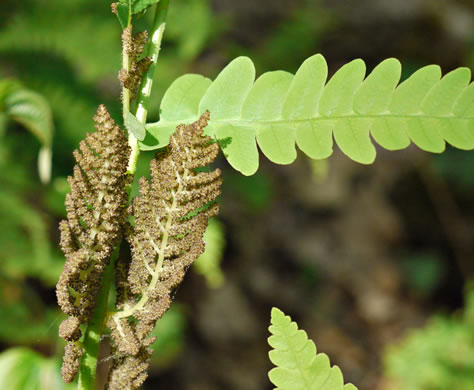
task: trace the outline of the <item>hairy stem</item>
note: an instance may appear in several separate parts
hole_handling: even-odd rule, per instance
[[[120,245],[117,245],[112,254],[110,262],[106,268],[104,274],[101,284],[101,288],[97,299],[97,303],[92,318],[89,322],[85,334],[83,344],[84,352],[79,371],[78,390],[93,390],[95,387],[96,372],[100,341],[105,321],[109,296],[109,292],[111,288],[114,277],[115,263],[119,253],[119,249]]]
[[[167,12],[168,10],[169,0],[161,0],[156,6],[154,18],[150,34],[150,39],[147,46],[146,52],[146,56],[151,58],[152,62],[144,76],[141,83],[137,99],[138,104],[137,109],[136,116],[144,125],[147,119],[148,107],[153,82],[153,78],[160,49],[163,35],[165,28]],[[131,148],[131,154],[129,159],[128,170],[129,173],[134,174],[136,169],[137,160],[140,152],[139,148],[138,141],[131,133],[129,136],[129,144]]]

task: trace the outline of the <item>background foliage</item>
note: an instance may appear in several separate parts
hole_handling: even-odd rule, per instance
[[[311,164],[300,152],[292,166],[276,166],[262,158],[258,174],[247,179],[229,168],[223,157],[217,164],[225,170],[220,233],[210,233],[227,243],[213,247],[216,255],[198,269],[207,277],[191,272],[174,299],[180,303],[159,326],[158,351],[147,387],[166,386],[170,389],[270,389],[266,341],[270,308],[276,305],[292,316],[353,384],[367,390],[392,390],[407,386],[399,380],[413,364],[399,365],[396,361],[426,361],[426,370],[450,385],[458,375],[449,361],[441,367],[436,357],[442,343],[450,343],[462,367],[472,365],[463,337],[464,320],[446,319],[466,305],[462,289],[472,275],[474,213],[473,153],[450,149],[437,157],[412,149],[389,153],[378,148],[378,160],[369,168],[357,165],[336,152],[329,160]],[[5,1],[0,10],[0,80],[15,80],[27,90],[43,95],[51,109],[54,128],[51,184],[41,184],[38,174],[37,156],[43,144],[25,125],[0,114],[0,332],[1,362],[14,362],[23,355],[37,368],[51,365],[60,348],[56,329],[62,319],[56,307],[54,285],[64,262],[58,248],[57,223],[64,217],[63,202],[67,188],[66,177],[72,172],[72,151],[92,126],[92,117],[99,102],[107,104],[116,119],[120,117],[119,84],[116,78],[120,65],[120,25],[110,12],[108,3],[91,0]],[[383,58],[397,57],[403,65],[403,80],[419,67],[433,63],[439,64],[445,73],[457,67],[474,65],[473,8],[467,0],[400,2],[361,0],[357,2],[313,0],[232,1],[228,0],[173,0],[152,98],[150,121],[159,120],[159,100],[170,83],[182,73],[199,73],[212,78],[235,56],[250,56],[261,73],[281,68],[294,73],[303,60],[320,51],[329,63],[329,75],[353,58],[362,57],[371,71]],[[402,344],[398,342],[409,328],[423,328],[428,318],[440,312],[445,314]],[[145,174],[152,151],[142,157],[137,175]],[[423,390],[422,375],[411,383],[414,390]],[[226,278],[219,288],[212,288],[215,278],[221,280],[221,271]],[[393,344],[400,347],[389,347],[384,365],[384,347]],[[143,26],[150,16],[145,14],[138,24]],[[221,270],[217,254],[224,250]]]

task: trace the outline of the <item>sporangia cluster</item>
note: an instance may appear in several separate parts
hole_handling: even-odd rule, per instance
[[[118,77],[123,87],[130,91],[130,101],[135,100],[142,77],[149,67],[152,61],[150,57],[145,57],[139,59],[143,53],[148,37],[147,31],[143,31],[133,36],[133,26],[131,25],[123,30],[122,37],[122,44],[124,53],[128,59],[128,69],[121,69]]]
[[[132,178],[126,172],[129,149],[124,131],[112,120],[104,106],[100,106],[95,118],[97,131],[88,135],[74,154],[77,164],[74,169],[74,176],[68,179],[72,190],[65,201],[69,219],[61,222],[61,246],[66,256],[66,264],[57,286],[58,301],[64,312],[71,316],[60,325],[60,336],[67,340],[62,371],[65,382],[72,382],[78,370],[82,353],[80,326],[91,319],[104,270],[109,262],[112,251],[124,235],[130,246],[131,258],[119,257],[116,266],[116,312],[108,315],[106,323],[111,332],[113,364],[109,374],[107,388],[111,390],[137,390],[147,377],[147,370],[152,351],[150,347],[155,340],[150,334],[156,323],[170,307],[173,290],[181,283],[188,268],[204,250],[203,236],[209,218],[217,214],[218,207],[215,201],[220,193],[221,178],[219,170],[206,171],[202,168],[213,162],[218,153],[219,145],[201,134],[209,119],[209,112],[204,113],[200,119],[188,126],[180,125],[170,139],[169,146],[151,161],[151,181],[140,178],[140,195],[127,207],[128,196],[126,190]],[[133,214],[134,225],[125,221]]]
[[[74,156],[77,163],[74,169],[74,175],[68,178],[71,191],[66,197],[67,220],[60,222],[61,240],[61,247],[66,257],[64,269],[57,284],[57,296],[60,307],[70,317],[60,325],[60,336],[68,341],[62,372],[66,382],[71,382],[78,368],[76,361],[81,352],[77,342],[81,336],[80,325],[89,321],[92,315],[104,270],[109,262],[111,253],[121,237],[122,233],[128,196],[125,189],[131,179],[126,175],[129,147],[125,133],[111,118],[105,106],[100,105],[94,119],[97,131],[86,136],[85,140],[81,141],[79,150],[74,150]]]
[[[136,225],[128,230],[127,237],[132,253],[132,261],[120,260],[116,275],[118,291],[116,304],[121,310],[109,318],[108,325],[112,331],[114,363],[109,376],[109,390],[137,389],[147,377],[146,370],[153,350],[147,348],[156,340],[149,336],[157,321],[170,308],[172,291],[181,283],[188,268],[203,252],[205,246],[202,238],[210,217],[217,215],[218,207],[215,201],[220,192],[221,178],[219,169],[204,173],[199,169],[206,166],[216,159],[219,148],[217,143],[212,143],[210,138],[201,136],[209,118],[207,111],[199,120],[188,126],[180,125],[171,137],[169,146],[166,152],[159,154],[151,163],[151,182],[144,178],[140,179],[140,195],[133,201],[133,213]]]

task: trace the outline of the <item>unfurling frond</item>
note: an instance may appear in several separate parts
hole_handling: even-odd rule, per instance
[[[147,347],[155,341],[149,336],[157,320],[163,316],[170,306],[172,291],[181,283],[188,268],[204,250],[203,236],[209,218],[217,214],[218,208],[215,201],[220,192],[220,171],[202,172],[197,170],[211,163],[218,155],[218,145],[202,135],[203,129],[209,121],[209,112],[205,112],[199,120],[188,126],[180,125],[170,140],[170,144],[166,152],[157,155],[151,163],[151,183],[143,177],[140,181],[140,195],[133,202],[133,214],[135,218],[135,226],[129,230],[127,238],[132,248],[132,259],[130,263],[119,263],[116,276],[118,291],[117,304],[120,311],[111,317],[108,324],[112,331],[115,353],[118,357],[115,361],[109,377],[109,389],[137,389],[146,378],[146,369],[152,351]]]
[[[120,238],[125,216],[127,197],[126,187],[130,179],[125,175],[127,167],[128,145],[125,133],[111,118],[104,105],[100,105],[94,118],[97,131],[87,135],[85,140],[80,143],[80,149],[73,152],[78,165],[74,166],[74,176],[68,178],[71,191],[66,197],[67,220],[60,222],[61,238],[61,247],[66,257],[66,263],[57,285],[57,298],[62,310],[70,317],[60,325],[60,336],[70,342],[66,348],[63,371],[68,373],[63,377],[67,381],[71,381],[75,374],[72,369],[79,367],[71,363],[71,358],[81,356],[77,351],[72,353],[72,346],[81,336],[79,325],[89,320],[93,312],[103,272],[109,261],[112,250]]]
[[[123,69],[119,72],[119,79],[123,87],[128,89],[130,92],[130,100],[133,101],[136,97],[141,80],[143,75],[149,67],[152,61],[150,57],[145,57],[139,60],[139,58],[143,53],[148,37],[147,31],[140,32],[133,37],[133,27],[131,25],[123,30],[122,37],[123,49],[128,58],[129,65],[129,70]]]
[[[325,354],[321,353],[317,354],[316,347],[313,341],[309,340],[304,330],[298,330],[298,325],[277,308],[273,308],[271,315],[271,325],[268,330],[272,333],[268,340],[270,346],[274,348],[269,354],[270,359],[275,366],[269,373],[269,377],[272,383],[277,386],[277,390],[357,390],[354,385],[349,384],[344,385],[343,376],[339,368],[336,366],[331,367],[329,359]]]
[[[157,138],[156,144],[140,144],[143,151],[166,146],[166,134],[171,134],[176,124],[195,120],[205,109],[214,113],[206,132],[218,139],[229,162],[234,168],[246,175],[253,175],[258,168],[259,156],[257,145],[268,159],[279,164],[291,164],[297,156],[295,145],[313,159],[325,159],[333,153],[333,140],[348,157],[363,164],[371,164],[377,153],[372,141],[389,150],[405,149],[412,143],[425,151],[440,153],[445,149],[446,142],[457,148],[468,150],[474,149],[474,84],[470,83],[471,75],[469,68],[459,68],[441,77],[440,66],[432,65],[422,68],[400,84],[401,64],[394,58],[383,61],[366,77],[366,66],[362,60],[357,59],[341,67],[327,83],[328,67],[323,57],[318,54],[307,59],[295,74],[279,71],[265,73],[254,82],[255,69],[251,60],[245,57],[234,59],[213,81],[198,75],[188,74],[177,79],[166,92],[162,101],[160,121],[147,126],[148,132]]]

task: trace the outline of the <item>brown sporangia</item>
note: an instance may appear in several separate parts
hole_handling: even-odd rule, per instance
[[[128,89],[130,92],[130,101],[135,100],[142,77],[149,67],[152,62],[151,57],[145,57],[139,59],[143,53],[148,37],[147,31],[140,32],[134,36],[133,33],[133,27],[131,25],[123,30],[122,37],[123,49],[128,58],[128,69],[121,69],[119,73],[118,77],[123,87]]]
[[[65,347],[65,351],[63,359],[63,364],[61,370],[61,372],[63,379],[66,383],[71,383],[76,375],[79,369],[80,363],[80,359],[82,356],[83,352],[82,348],[78,347],[74,342],[68,342]]]
[[[56,287],[58,302],[62,310],[70,317],[60,325],[60,336],[69,341],[67,345],[63,363],[63,377],[66,382],[72,381],[79,363],[80,352],[74,342],[80,338],[81,334],[79,327],[82,323],[87,323],[92,316],[104,269],[109,262],[112,250],[121,238],[126,216],[126,206],[128,198],[126,188],[130,183],[130,177],[126,174],[128,158],[130,151],[125,133],[111,118],[105,106],[100,105],[94,119],[97,131],[88,135],[80,144],[80,149],[73,152],[77,163],[74,169],[74,176],[67,178],[72,190],[66,197],[67,220],[60,222],[61,240],[60,245],[66,257],[65,265]]]
[[[210,217],[217,215],[218,207],[215,201],[220,193],[221,178],[219,169],[204,173],[201,168],[213,162],[218,153],[218,144],[201,134],[209,119],[209,112],[205,112],[199,120],[187,126],[180,125],[170,139],[170,144],[166,151],[157,155],[151,163],[151,182],[144,178],[140,179],[140,196],[136,197],[133,203],[134,226],[128,229],[127,239],[131,246],[132,256],[131,261],[119,261],[116,272],[117,290],[117,306],[120,310],[109,318],[108,325],[112,331],[114,363],[109,375],[108,390],[136,390],[143,383],[147,376],[146,372],[152,352],[149,347],[155,340],[150,334],[159,318],[169,309],[173,290],[181,283],[188,268],[199,255],[203,253],[205,245],[202,238]]]

